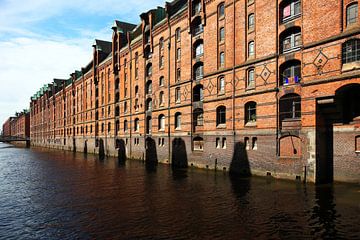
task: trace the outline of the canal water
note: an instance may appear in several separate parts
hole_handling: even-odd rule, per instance
[[[300,183],[253,177],[248,179],[231,177],[226,173],[194,169],[190,168],[183,171],[173,171],[170,166],[160,164],[155,167],[148,167],[140,161],[128,161],[124,164],[119,164],[114,157],[100,161],[95,155],[84,156],[80,153],[65,152],[46,149],[34,149],[16,148],[7,144],[0,143],[0,239],[174,239],[360,239],[360,185],[338,184],[324,186],[304,185]]]

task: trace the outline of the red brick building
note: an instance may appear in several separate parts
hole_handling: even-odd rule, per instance
[[[25,139],[30,137],[30,114],[28,111],[24,110],[23,112],[19,113],[17,113],[15,117],[10,117],[3,125],[2,135],[8,137],[14,137],[21,138]]]
[[[300,179],[316,182],[345,181],[360,182],[360,32],[358,10],[358,2],[353,0],[260,0],[176,0],[163,7],[158,7],[140,15],[141,22],[136,25],[118,21],[114,21],[112,42],[95,40],[93,47],[93,59],[83,68],[64,80],[55,79],[52,83],[45,86],[31,98],[31,134],[32,144],[70,150],[100,153],[157,162],[171,163],[175,167],[193,166],[231,171],[246,174],[269,175],[281,178]]]

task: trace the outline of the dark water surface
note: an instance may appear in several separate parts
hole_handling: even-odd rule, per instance
[[[163,239],[360,239],[360,185],[337,184],[317,187],[312,185],[254,177],[249,179],[232,178],[222,172],[188,169],[187,171],[173,172],[169,166],[162,165],[149,169],[140,161],[127,161],[125,165],[119,165],[114,157],[100,161],[93,155],[76,154],[46,149],[23,149],[0,143],[0,239]]]

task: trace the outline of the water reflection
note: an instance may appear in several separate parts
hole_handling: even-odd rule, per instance
[[[29,149],[9,148],[9,145],[0,144],[0,236],[6,239],[326,239],[330,238],[343,239],[360,239],[360,226],[360,195],[359,186],[340,184],[319,187],[259,177],[243,178],[217,171],[177,168],[159,164],[155,161],[120,161],[116,158],[105,157],[101,162],[96,155],[65,152],[46,149]]]

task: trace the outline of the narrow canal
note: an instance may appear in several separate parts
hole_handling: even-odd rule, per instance
[[[360,239],[360,185],[337,184],[317,187],[312,185],[254,177],[247,179],[229,177],[227,173],[193,169],[174,172],[168,165],[159,165],[155,168],[148,168],[140,161],[127,161],[125,165],[119,165],[114,157],[99,161],[96,156],[71,153],[46,149],[26,149],[0,143],[0,239],[167,239],[355,239]]]

